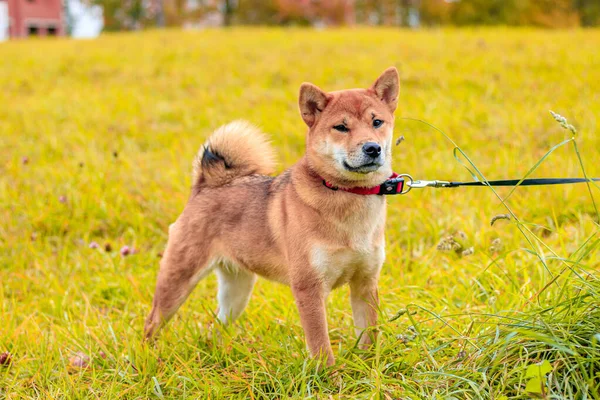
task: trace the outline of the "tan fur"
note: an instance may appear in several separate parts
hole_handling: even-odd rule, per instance
[[[219,319],[229,323],[241,314],[250,296],[256,275],[290,285],[298,308],[310,353],[316,357],[323,357],[329,366],[335,360],[329,340],[325,304],[330,290],[349,283],[356,329],[362,346],[368,346],[374,339],[375,331],[363,332],[376,324],[378,303],[377,282],[385,256],[384,232],[386,204],[384,196],[365,196],[329,189],[323,185],[323,178],[340,187],[368,187],[381,184],[391,173],[391,144],[398,89],[398,77],[396,69],[387,69],[371,88],[325,93],[312,84],[302,84],[299,100],[301,115],[309,128],[306,155],[288,170],[274,178],[263,175],[273,166],[273,154],[265,138],[254,128],[242,122],[227,125],[216,131],[202,148],[195,163],[194,188],[184,211],[169,230],[169,238],[159,271],[152,310],[146,321],[145,334],[150,339],[176,311],[199,281],[215,269],[219,278]],[[363,145],[368,142],[381,145],[381,157],[372,162],[365,161]],[[343,123],[349,128],[349,132],[340,132],[332,127]],[[381,127],[374,128],[374,119],[385,121]]]
[[[267,175],[273,173],[276,165],[276,157],[267,137],[256,127],[243,120],[236,120],[217,129],[200,149],[193,163],[193,182],[197,182],[204,175],[204,184],[213,187],[220,186],[232,180],[238,176],[257,174]],[[224,162],[203,170],[202,161],[207,148],[214,154],[218,154],[226,160],[229,168],[225,168]]]

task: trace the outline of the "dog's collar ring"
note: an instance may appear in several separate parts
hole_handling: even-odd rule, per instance
[[[414,179],[408,174],[399,174],[398,177],[399,178],[403,179],[404,183],[404,185],[403,190],[399,193],[402,195],[407,194],[412,189],[412,185],[414,181]]]

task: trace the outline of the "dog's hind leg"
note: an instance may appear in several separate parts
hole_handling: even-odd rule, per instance
[[[191,243],[170,238],[168,245],[161,263],[156,286],[152,309],[146,320],[144,331],[146,339],[152,338],[160,329],[175,313],[187,298],[198,282],[209,274],[215,268],[208,250],[208,246],[201,243]]]
[[[256,275],[237,266],[223,262],[216,270],[218,281],[218,295],[217,297],[219,306],[218,313],[219,320],[224,324],[234,322],[241,314],[247,305],[253,289],[256,279]]]

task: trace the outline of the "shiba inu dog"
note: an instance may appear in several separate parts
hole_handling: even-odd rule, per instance
[[[372,343],[375,333],[363,334],[365,329],[377,323],[378,294],[377,283],[385,255],[384,227],[386,216],[385,196],[368,195],[392,175],[391,158],[394,117],[399,89],[398,71],[389,67],[369,89],[353,89],[327,93],[307,82],[300,86],[299,105],[302,118],[308,127],[306,153],[297,163],[278,176],[272,177],[275,155],[266,138],[258,129],[245,122],[237,121],[219,128],[201,148],[194,162],[194,175],[191,195],[182,213],[169,229],[169,239],[160,265],[152,309],[145,323],[145,338],[152,338],[164,323],[172,317],[199,281],[214,270],[218,279],[218,317],[224,324],[234,321],[243,311],[249,300],[257,275],[289,285],[295,299],[311,356],[324,358],[329,366],[335,362],[329,338],[326,314],[326,299],[332,289],[349,283],[354,322],[361,346],[365,347]]]

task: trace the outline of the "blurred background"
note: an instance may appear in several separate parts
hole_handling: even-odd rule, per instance
[[[290,25],[319,27],[363,25],[377,26],[422,27],[453,25],[460,26],[475,25],[537,26],[547,28],[563,28],[583,26],[597,26],[600,22],[600,1],[596,0],[126,0],[0,0],[0,40],[33,36],[59,36],[70,35],[78,38],[95,37],[102,31],[138,30],[154,27],[181,27],[189,29],[235,25]]]

